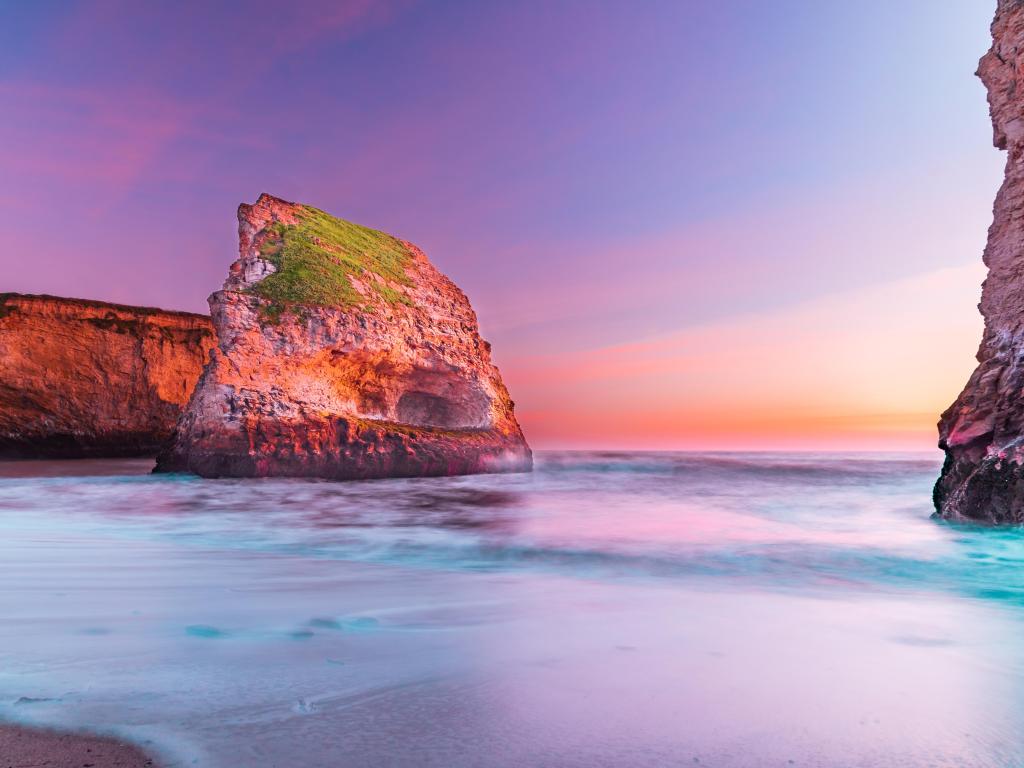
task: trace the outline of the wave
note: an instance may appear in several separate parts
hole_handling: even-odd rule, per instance
[[[821,480],[828,482],[844,479],[858,480],[869,479],[902,478],[909,472],[938,471],[942,458],[931,454],[913,453],[862,454],[852,453],[746,453],[631,452],[602,451],[598,452],[543,452],[538,455],[536,470],[541,473],[621,473],[683,475],[738,475],[768,479]]]

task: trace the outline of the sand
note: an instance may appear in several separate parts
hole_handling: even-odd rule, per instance
[[[66,733],[8,725],[0,725],[0,768],[34,768],[38,767],[55,768],[149,768],[155,766],[155,762],[136,747],[110,739],[78,733]]]

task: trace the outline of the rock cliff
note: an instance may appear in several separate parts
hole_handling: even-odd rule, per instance
[[[946,518],[999,523],[1024,523],[1024,2],[1020,0],[999,0],[992,28],[993,46],[980,62],[978,74],[987,89],[995,146],[1007,152],[1004,181],[996,197],[984,260],[989,270],[984,284],[980,308],[986,325],[977,357],[979,364],[955,403],[943,414],[939,423],[940,443],[946,455],[942,472],[933,496],[938,514]]]
[[[177,420],[194,387],[215,341],[210,319],[201,315],[46,296],[0,294],[0,458],[63,458],[154,455],[170,437]]]
[[[490,357],[490,346],[479,337],[476,317],[465,295],[412,244],[331,216],[309,206],[292,203],[263,194],[254,205],[241,205],[238,211],[240,252],[222,289],[209,298],[218,344],[178,425],[172,445],[158,457],[157,471],[188,471],[207,477],[304,476],[346,479],[530,470],[533,458],[513,414],[513,403]]]

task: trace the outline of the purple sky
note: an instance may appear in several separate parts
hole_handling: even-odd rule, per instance
[[[236,253],[234,208],[266,190],[417,242],[471,297],[530,431],[544,444],[688,445],[715,430],[691,418],[719,376],[758,378],[758,370],[679,364],[689,354],[677,339],[799,315],[810,301],[845,307],[853,326],[869,298],[894,283],[922,286],[938,271],[977,264],[1002,161],[991,141],[982,86],[971,75],[986,42],[994,1],[935,3],[922,0],[671,2],[339,2],[295,3],[6,2],[0,12],[0,162],[1,290],[52,293],[202,311]],[[954,396],[973,355],[978,274],[970,273],[960,289],[914,305],[952,317],[964,366],[920,371],[922,379],[947,377],[919,408],[922,415]],[[800,417],[906,417],[916,405],[852,394],[816,404]],[[853,348],[824,343],[818,358],[794,354],[779,361],[797,382],[811,379],[837,355],[852,366]],[[639,398],[672,429],[582,428],[610,409],[648,419],[630,407]],[[780,388],[736,405],[736,412],[777,409],[786,392]],[[630,376],[603,380],[599,367],[582,382],[573,372],[601,357]],[[637,344],[664,347],[657,372],[635,360]],[[870,311],[891,313],[891,341],[898,345],[905,313],[891,301]],[[781,322],[779,347],[791,342],[795,327]],[[884,378],[888,357],[863,361]],[[731,360],[750,354],[739,346],[719,352]]]

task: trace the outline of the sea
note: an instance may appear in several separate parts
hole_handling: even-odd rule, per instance
[[[1010,768],[1024,765],[1024,531],[948,524],[933,518],[930,493],[940,465],[938,454],[541,452],[533,474],[343,482],[296,480],[207,480],[185,475],[151,475],[151,460],[0,463],[0,720],[111,734],[141,744],[163,765],[211,768],[478,767],[931,767]]]

